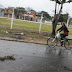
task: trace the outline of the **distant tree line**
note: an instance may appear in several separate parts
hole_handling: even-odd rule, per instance
[[[52,20],[53,16],[52,18],[49,13],[45,11],[36,12],[36,11],[31,8],[27,7],[29,8],[26,9],[22,7],[17,7],[14,9],[14,13],[17,18],[19,18],[19,15],[22,14],[26,13],[26,14],[30,12],[31,11],[32,11],[36,14],[37,14],[41,15],[43,12],[43,19],[46,20]],[[59,20],[58,21],[60,22],[65,21],[66,22],[68,18],[68,13],[66,14],[61,14]]]
[[[24,9],[26,8],[21,7],[17,7],[14,9],[14,13],[16,17],[19,17],[20,14],[24,14],[25,12],[25,14],[31,12],[29,11],[33,11],[36,15],[37,14],[41,15],[43,12],[43,19],[46,20],[51,20],[51,16],[47,13],[49,12],[43,11],[37,12],[34,10],[30,8]]]
[[[45,11],[41,11],[37,12],[33,9],[29,7],[27,8],[21,7],[17,7],[15,8],[14,9],[14,16],[15,14],[16,18],[19,18],[19,15],[22,14],[27,14],[31,12],[32,10],[33,12],[33,13],[41,15],[43,12],[43,20],[48,20],[46,21],[51,20],[53,20],[51,19],[55,17],[52,17],[49,13]],[[68,18],[68,13],[64,14],[61,14],[59,19],[58,22],[66,21],[64,22],[66,22]],[[5,10],[3,9],[1,9],[1,12]]]

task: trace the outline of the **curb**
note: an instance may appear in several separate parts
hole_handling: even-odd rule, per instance
[[[38,42],[32,41],[34,40],[30,41],[18,39],[15,39],[7,37],[0,37],[0,40],[12,41],[20,42],[31,43],[36,44],[47,45],[46,43]]]

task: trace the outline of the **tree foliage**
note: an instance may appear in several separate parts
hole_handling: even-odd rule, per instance
[[[46,20],[50,20],[51,18],[51,16],[45,11],[41,11],[40,13],[42,14],[43,12],[43,16],[44,18],[42,19]]]
[[[61,14],[59,19],[58,22],[64,22],[62,21],[67,22],[68,16],[70,14],[66,13],[68,14]]]
[[[17,7],[14,9],[14,13],[17,19],[18,17],[19,19],[19,15],[26,12],[25,8],[21,7]]]

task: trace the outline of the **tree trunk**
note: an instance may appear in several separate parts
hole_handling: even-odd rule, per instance
[[[56,28],[60,15],[62,11],[63,6],[63,2],[61,5],[61,7],[59,12],[60,13],[56,15],[55,13],[54,19],[52,23],[52,35],[55,35]]]
[[[57,4],[56,2],[55,4],[55,10],[54,19],[52,23],[52,35],[55,35],[55,26],[56,16]]]
[[[52,23],[52,35],[55,35],[56,25],[57,27],[57,20],[58,22],[57,17],[57,15],[55,15],[55,17]]]

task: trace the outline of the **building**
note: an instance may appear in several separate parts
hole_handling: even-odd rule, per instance
[[[36,15],[34,14],[21,14],[20,17],[20,19],[25,20],[34,21],[36,17]]]
[[[32,21],[39,22],[40,22],[41,15],[37,13],[38,14],[34,13],[31,12],[31,13],[20,14],[19,19]]]
[[[40,22],[41,14],[40,14],[33,10],[26,12],[22,12],[16,11],[18,12],[13,14],[15,14],[14,17],[14,18],[19,19],[25,20],[32,21]],[[5,8],[4,13],[5,17],[12,18],[13,8],[14,7],[7,7],[9,8]],[[15,11],[15,10],[14,9],[14,11]]]
[[[10,8],[5,8],[4,13],[5,17],[12,18],[13,7],[8,7]]]

